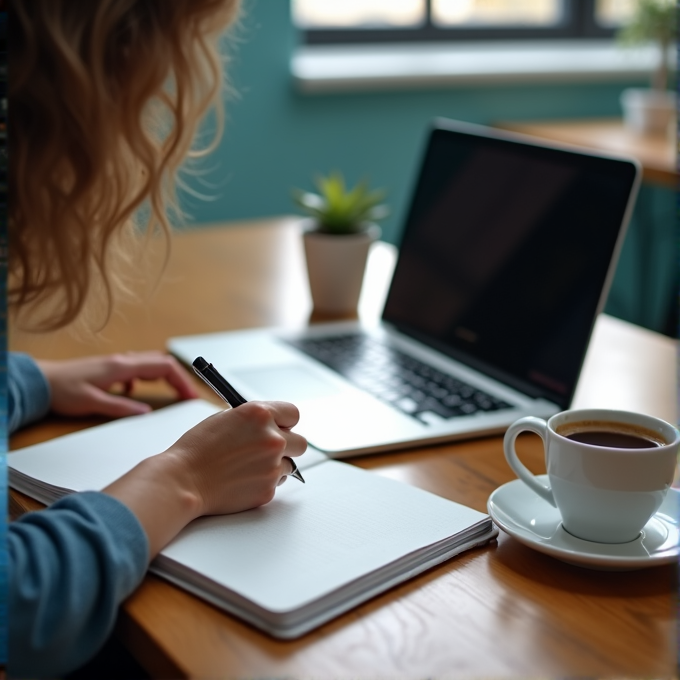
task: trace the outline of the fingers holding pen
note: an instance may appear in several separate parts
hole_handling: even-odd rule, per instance
[[[263,505],[271,500],[282,476],[289,474],[291,470],[290,461],[285,459],[301,455],[306,450],[306,441],[302,436],[287,429],[297,423],[298,411],[293,405],[282,402],[249,402],[236,408],[215,414],[185,433],[167,452],[181,467],[190,493],[195,496],[200,506],[200,514],[213,514],[235,512]]]
[[[270,427],[273,433],[283,438],[284,444],[280,458],[301,455],[307,450],[307,441],[303,436],[290,430],[299,422],[299,412],[296,406],[287,402],[261,402],[253,401],[238,407],[234,414],[244,417],[247,421],[252,421],[252,425],[244,423],[244,426],[253,426],[257,428],[265,428]]]
[[[191,364],[196,374],[234,409],[248,403],[220,373],[217,369],[202,356],[198,356]],[[270,416],[274,418],[274,423],[280,432],[290,432],[291,428],[299,422],[299,412],[295,406],[286,402],[262,402],[260,406],[251,407],[248,411],[253,414],[260,413],[259,417],[268,420]],[[306,442],[297,434],[294,438],[288,437],[288,449],[291,455],[296,455],[294,444],[302,445],[300,453],[306,449]],[[290,467],[289,474],[304,483],[304,479],[290,456],[284,456]],[[278,483],[285,481],[285,474]]]
[[[293,405],[286,402],[268,402],[267,405],[272,409],[271,411],[281,435],[285,441],[285,447],[280,464],[280,476],[277,486],[281,485],[287,480],[288,476],[294,476],[300,481],[304,483],[304,479],[300,473],[292,457],[302,455],[307,450],[307,442],[305,438],[290,430],[299,422],[299,410]]]
[[[299,409],[293,404],[288,402],[276,401],[270,401],[268,402],[259,402],[262,403],[266,403],[271,410],[272,416],[279,428],[286,430],[290,429],[298,424],[299,420]]]

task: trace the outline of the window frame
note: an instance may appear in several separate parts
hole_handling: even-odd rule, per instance
[[[615,35],[616,27],[604,27],[598,24],[595,19],[596,0],[564,0],[565,12],[565,19],[560,25],[548,27],[504,26],[495,28],[487,26],[478,28],[441,27],[434,24],[431,19],[431,0],[425,0],[426,22],[423,26],[412,28],[391,28],[387,29],[361,28],[299,28],[304,45],[354,45],[400,43],[425,43],[432,42],[513,40],[586,39],[596,39],[611,38]]]

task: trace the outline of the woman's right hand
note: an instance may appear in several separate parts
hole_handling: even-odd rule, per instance
[[[291,471],[290,463],[283,458],[299,456],[306,450],[307,442],[301,435],[290,431],[299,421],[299,411],[294,405],[284,402],[249,402],[238,407],[211,416],[187,432],[161,456],[172,456],[185,471],[186,478],[200,503],[200,515],[233,513],[266,504],[273,498],[275,489]]]
[[[273,497],[277,486],[291,470],[290,462],[284,458],[301,455],[306,449],[306,439],[289,430],[298,423],[299,413],[295,406],[285,402],[249,402],[238,407],[211,416],[189,430],[164,452],[145,460],[103,491],[127,505],[138,518],[148,536],[151,559],[189,522],[202,515],[234,513],[267,504]]]

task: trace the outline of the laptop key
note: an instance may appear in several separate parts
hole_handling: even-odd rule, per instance
[[[454,394],[449,394],[442,399],[442,403],[447,406],[451,407],[455,407],[460,405],[464,402],[462,398],[459,394],[453,393]]]
[[[430,398],[421,404],[419,411],[416,415],[420,416],[424,412],[431,412],[444,419],[448,419],[456,415],[455,410],[445,406],[438,401]]]
[[[418,403],[414,400],[409,397],[404,397],[398,400],[394,405],[404,412],[410,415],[414,413],[418,410]]]

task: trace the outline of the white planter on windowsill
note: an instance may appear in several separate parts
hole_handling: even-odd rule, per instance
[[[621,95],[621,101],[626,127],[636,133],[643,135],[661,135],[668,134],[670,129],[674,129],[677,112],[678,101],[676,92],[639,88],[630,88],[623,91]]]
[[[380,238],[381,230],[377,224],[370,224],[366,230],[358,233],[337,235],[318,232],[314,228],[314,223],[309,221],[303,229],[303,241],[311,294],[315,313],[338,317],[356,314],[360,294],[368,255],[371,245]]]

